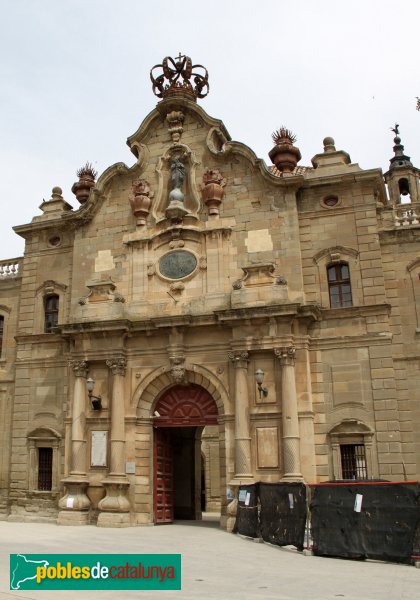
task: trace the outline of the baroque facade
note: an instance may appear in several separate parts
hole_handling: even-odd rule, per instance
[[[117,162],[98,177],[91,165],[81,168],[72,190],[81,206],[72,209],[57,186],[32,222],[14,228],[26,241],[24,257],[0,261],[0,519],[54,521],[63,524],[96,524],[114,527],[169,522],[174,518],[200,518],[202,510],[221,511],[221,525],[226,527],[228,506],[239,484],[257,481],[316,481],[381,478],[395,481],[420,477],[420,414],[418,406],[420,340],[420,172],[405,155],[396,125],[393,156],[385,176],[380,169],[363,170],[328,137],[308,168],[297,166],[301,156],[292,133],[283,127],[274,133],[270,168],[245,145],[231,140],[223,123],[209,116],[196,101],[208,92],[207,70],[182,55],[151,70],[153,89],[160,101],[127,142],[137,161],[131,167]]]

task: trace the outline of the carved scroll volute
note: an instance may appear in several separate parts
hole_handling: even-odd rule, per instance
[[[226,181],[218,169],[212,169],[208,168],[203,176],[203,183],[201,187],[203,201],[207,205],[209,215],[219,215],[219,210],[224,194],[224,188],[226,184]]]
[[[137,226],[143,226],[146,224],[146,220],[149,214],[152,200],[154,193],[150,190],[150,185],[144,178],[134,182],[132,190],[134,195],[130,199],[132,211],[137,220]]]

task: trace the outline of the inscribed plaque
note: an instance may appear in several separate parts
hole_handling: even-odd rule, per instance
[[[91,467],[103,467],[107,465],[106,457],[107,453],[107,431],[91,431]]]

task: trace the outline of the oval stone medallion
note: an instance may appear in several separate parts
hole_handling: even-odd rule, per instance
[[[161,275],[170,279],[180,279],[189,275],[194,271],[197,265],[197,259],[193,254],[187,251],[181,250],[169,253],[162,257],[159,262],[159,268]]]

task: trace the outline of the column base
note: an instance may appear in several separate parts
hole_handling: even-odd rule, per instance
[[[126,477],[122,475],[111,475],[101,482],[106,490],[106,496],[98,503],[98,507],[101,512],[109,513],[128,513],[130,510],[130,503],[127,497],[127,494],[130,483]]]
[[[303,484],[304,480],[303,475],[299,473],[287,473],[281,478],[280,482],[302,482]]]
[[[250,485],[254,483],[255,483],[255,477],[251,474],[241,474],[239,475],[235,475],[233,479],[230,481],[228,485],[234,487],[238,487],[241,485]]]
[[[58,520],[59,524],[87,524],[88,520],[88,514],[91,504],[86,492],[88,485],[88,481],[86,476],[82,476],[70,475],[68,478],[61,480],[66,489],[66,493],[59,501],[58,505],[61,510],[58,516]],[[71,515],[73,512],[76,516],[74,518],[70,517],[65,517],[66,514]]]
[[[57,521],[57,525],[72,526],[89,525],[89,515],[88,511],[64,510],[58,513]]]
[[[98,517],[97,524],[98,527],[116,528],[131,527],[131,522],[130,513],[126,512],[122,513],[112,512],[101,512]]]

